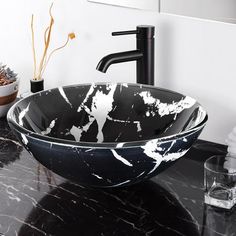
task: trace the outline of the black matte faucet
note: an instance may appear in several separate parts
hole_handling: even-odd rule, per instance
[[[111,64],[124,62],[131,61],[137,61],[136,71],[137,73],[137,83],[144,84],[154,85],[154,39],[155,27],[148,25],[141,25],[137,26],[136,30],[116,32],[112,32],[112,36],[132,34],[136,34],[137,42],[137,49],[132,51],[128,51],[111,54],[106,56],[101,59],[97,66],[97,70],[105,73]]]

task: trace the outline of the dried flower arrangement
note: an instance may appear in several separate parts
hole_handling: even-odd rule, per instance
[[[17,77],[17,74],[13,72],[10,68],[6,67],[6,65],[4,65],[0,64],[0,86],[4,86],[12,83],[16,81]]]
[[[39,81],[37,80],[42,80],[42,77],[48,63],[52,55],[57,51],[63,48],[67,45],[69,41],[75,38],[75,34],[73,32],[68,34],[67,37],[66,41],[62,46],[58,47],[53,50],[48,54],[49,44],[50,46],[51,35],[54,23],[54,19],[52,15],[52,11],[53,3],[52,3],[49,10],[50,20],[49,26],[46,29],[44,33],[44,48],[42,57],[39,64],[38,69],[37,66],[36,55],[35,44],[34,25],[34,15],[32,15],[31,22],[31,27],[32,45],[33,53],[34,69],[33,80]]]

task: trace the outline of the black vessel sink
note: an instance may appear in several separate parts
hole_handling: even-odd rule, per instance
[[[95,84],[76,85],[58,88],[37,93],[21,100],[10,109],[7,119],[11,128],[24,146],[39,162],[59,175],[75,181],[84,185],[106,187],[113,187],[133,184],[156,175],[171,165],[188,151],[201,132],[207,120],[207,114],[198,102],[190,97],[174,92],[147,85],[118,83],[93,83]]]

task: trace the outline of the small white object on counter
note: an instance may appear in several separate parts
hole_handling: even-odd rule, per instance
[[[9,109],[14,103],[17,96],[19,84],[19,79],[18,79],[12,83],[8,84],[9,85],[0,86],[0,117],[5,117]]]
[[[229,134],[226,140],[226,144],[228,145],[227,152],[228,152],[226,158],[225,157],[226,161],[224,163],[224,168],[228,170],[228,172],[232,174],[236,172],[236,127],[234,127],[232,131]]]
[[[227,148],[228,153],[231,157],[235,157],[236,159],[236,127],[234,127],[232,131],[229,134],[226,140],[226,144],[228,145],[228,150]]]

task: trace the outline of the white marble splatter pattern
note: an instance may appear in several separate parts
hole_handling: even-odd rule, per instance
[[[97,138],[97,143],[102,143],[104,140],[103,128],[107,120],[115,122],[122,124],[136,124],[137,128],[137,134],[142,131],[142,126],[139,120],[129,120],[129,116],[127,119],[120,119],[114,118],[110,116],[110,112],[115,109],[113,106],[115,90],[119,87],[121,93],[122,87],[127,88],[129,87],[128,84],[124,83],[120,85],[116,84],[108,83],[105,88],[101,89],[99,85],[93,84],[92,83],[82,103],[78,106],[77,112],[85,111],[88,115],[89,121],[85,124],[78,126],[72,123],[69,133],[73,136],[75,141],[80,142],[84,133],[88,132],[91,126],[96,122],[98,126],[96,140]],[[174,120],[176,119],[177,115],[183,111],[183,110],[191,108],[196,102],[195,100],[187,96],[179,101],[170,103],[164,103],[157,99],[153,97],[149,91],[141,91],[143,92],[136,93],[135,96],[140,96],[147,107],[146,116],[156,116],[157,114],[161,117],[170,115],[175,114]],[[69,105],[70,103],[63,89],[59,88],[60,93]],[[200,118],[195,121],[196,125],[203,117],[203,113],[199,114]],[[87,104],[89,100],[93,100],[91,104]],[[168,127],[171,128],[172,124]],[[191,123],[191,128],[193,125]]]
[[[98,128],[97,138],[97,142],[103,142],[104,139],[102,130],[105,123],[108,115],[110,111],[111,111],[113,107],[112,105],[114,98],[114,93],[116,89],[117,85],[118,84],[108,84],[105,88],[109,91],[106,95],[103,91],[97,90],[95,94],[92,98],[92,103],[91,107],[86,106],[86,101],[87,101],[89,97],[93,92],[96,87],[95,85],[91,85],[91,86],[83,102],[79,107],[77,111],[79,112],[83,109],[88,113],[89,117],[89,122],[85,125],[81,127],[76,127],[73,125],[70,131],[73,136],[74,136],[76,141],[80,141],[80,139],[82,132],[86,132],[89,128],[91,124],[95,121],[97,122]]]
[[[187,109],[193,106],[196,102],[194,99],[188,96],[177,102],[174,102],[174,101],[171,103],[170,104],[161,102],[160,99],[157,99],[153,97],[149,91],[143,91],[141,92],[136,94],[143,98],[144,103],[149,106],[150,106],[151,109],[147,111],[146,115],[149,116],[151,115],[154,116],[158,113],[161,117],[172,114],[176,114],[180,113],[185,109]]]
[[[56,123],[57,118],[55,119],[54,119],[50,122],[49,127],[47,127],[45,131],[41,131],[42,136],[43,135],[47,135],[50,134],[51,130],[52,130]]]

